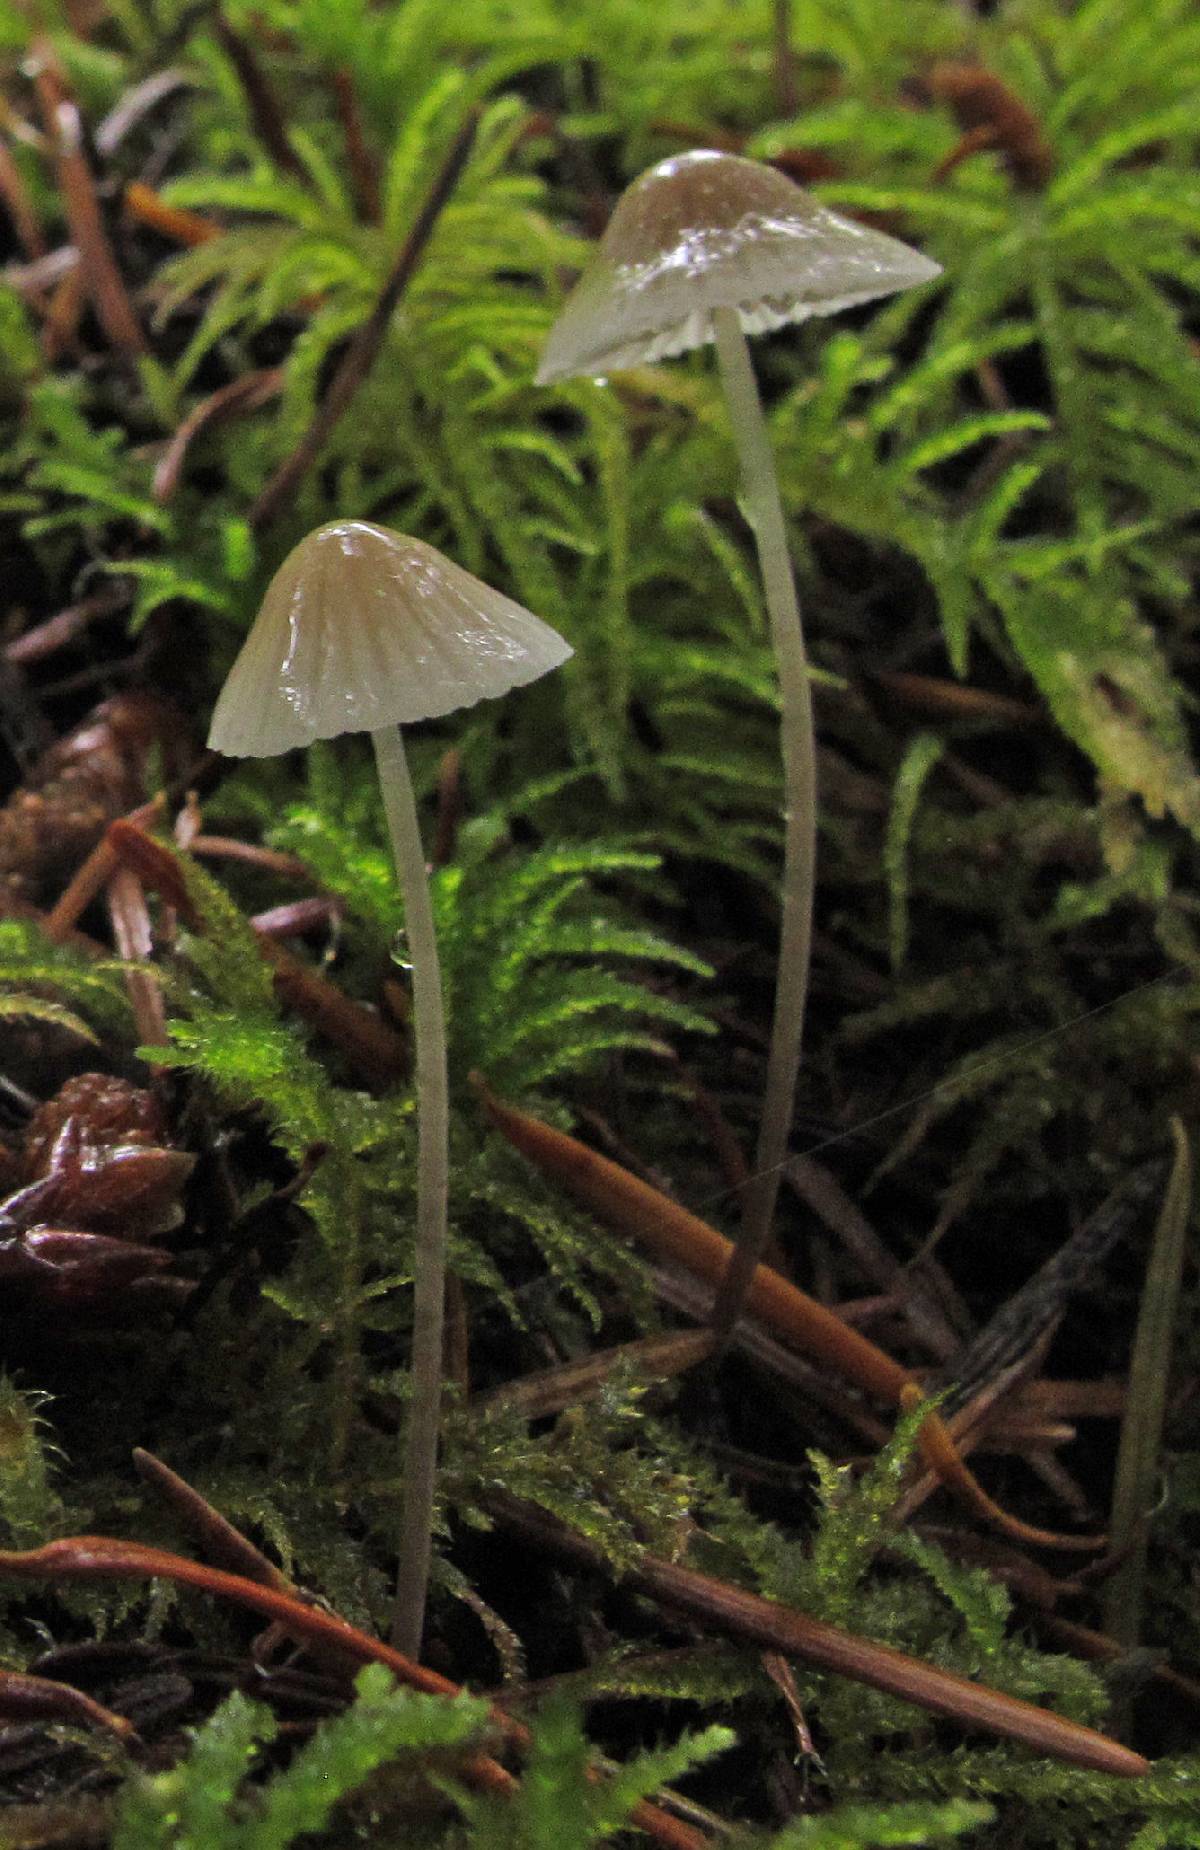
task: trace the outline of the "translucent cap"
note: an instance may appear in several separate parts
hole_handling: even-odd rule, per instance
[[[573,651],[558,633],[519,604],[497,592],[423,542],[362,521],[338,521],[313,531],[288,555],[268,587],[262,607],[217,701],[208,746],[233,757],[268,757],[348,732],[434,718],[533,681],[568,658]]]
[[[619,199],[596,254],[551,332],[536,376],[539,383],[659,360],[711,341],[713,308],[736,308],[743,330],[752,334],[839,310],[925,282],[940,273],[939,265],[900,241],[830,211],[776,169],[748,159],[711,151],[697,151],[660,162],[635,181]]]

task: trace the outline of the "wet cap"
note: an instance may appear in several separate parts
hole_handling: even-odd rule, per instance
[[[631,185],[618,202],[594,258],[552,329],[537,374],[538,384],[652,362],[712,341],[714,308],[736,308],[744,332],[757,333],[846,308],[931,280],[942,267],[901,241],[832,212],[772,166],[714,151],[697,151],[659,162]]]
[[[267,590],[262,607],[218,698],[208,742],[210,748],[235,757],[270,757],[324,738],[434,718],[533,681],[568,658],[573,651],[558,633],[516,602],[502,595],[422,541],[365,522],[349,520],[327,524],[307,536],[286,558]]]

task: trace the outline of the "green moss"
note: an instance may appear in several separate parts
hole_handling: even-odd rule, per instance
[[[154,352],[133,366],[115,361],[89,318],[78,350],[46,364],[36,303],[0,288],[0,522],[20,601],[48,616],[104,574],[126,584],[138,674],[183,661],[194,707],[214,692],[283,553],[317,522],[356,515],[420,533],[557,625],[576,647],[573,663],[505,708],[476,707],[416,743],[417,787],[429,798],[445,748],[460,750],[466,801],[454,857],[433,876],[449,1006],[454,1090],[452,1248],[481,1388],[654,1327],[649,1268],[484,1131],[465,1081],[473,1066],[563,1127],[589,1106],[686,1200],[721,1219],[731,1206],[680,1050],[750,1148],[781,836],[774,679],[713,364],[704,353],[610,381],[534,387],[537,354],[610,196],[648,162],[693,143],[815,158],[832,204],[878,215],[945,265],[937,287],[832,327],[816,323],[760,345],[758,358],[815,647],[823,754],[819,983],[795,1145],[826,1148],[901,1260],[938,1238],[978,1321],[1194,1103],[1200,788],[1194,751],[1197,159],[1200,32],[1190,0],[1006,0],[983,18],[939,0],[793,0],[791,72],[777,68],[771,0],[559,1],[230,0],[223,17],[250,41],[282,115],[285,150],[270,151],[210,10],[174,0],[114,0],[85,38],[56,4],[40,9],[92,131],[133,87],[171,66],[189,85],[105,159],[105,203],[152,170],[170,203],[209,215],[220,235],[182,252],[108,214]],[[178,1264],[201,1284],[186,1318],[89,1330],[73,1391],[44,1402],[37,1360],[0,1394],[0,1514],[18,1545],[82,1520],[178,1542],[128,1478],[128,1446],[149,1442],[351,1619],[385,1626],[409,1335],[415,1109],[407,1082],[370,1094],[280,1007],[247,917],[279,887],[240,868],[225,887],[187,866],[202,924],[164,961],[172,1046],[145,1051],[169,1075],[182,1138],[205,1157]],[[912,1425],[863,1473],[814,1455],[812,1496],[737,1495],[710,1462],[753,1449],[736,1395],[669,1394],[622,1372],[548,1428],[456,1400],[444,1441],[434,1618],[452,1640],[465,1611],[511,1623],[480,1547],[487,1491],[503,1484],[576,1526],[618,1570],[653,1547],[1096,1725],[1108,1693],[1098,1672],[1035,1646],[998,1582],[890,1524]],[[798,1668],[796,1689],[819,1746],[780,1848],[952,1841],[1052,1850],[1137,1850],[1198,1840],[1194,1762],[1169,1760],[1131,1787],[953,1739],[911,1708]],[[183,1766],[130,1786],[116,1845],[406,1841],[412,1757],[477,1738],[479,1707],[431,1705],[366,1685],[358,1704],[285,1765],[269,1717],[237,1701],[217,1712]],[[719,1764],[717,1807],[769,1842],[769,1793],[792,1792],[793,1726],[752,1653],[679,1639],[629,1601],[555,1651],[530,1618],[532,1675],[568,1673],[601,1738],[619,1712],[729,1723],[744,1745]],[[402,923],[364,754],[346,744],[236,772],[206,799],[208,821],[298,854],[345,911],[326,948],[345,991],[368,1008],[404,986]],[[465,1800],[410,1827],[449,1846],[591,1841],[619,1828],[637,1794],[705,1759],[717,1736],[639,1756],[616,1726],[630,1771],[597,1799],[579,1717],[554,1709],[541,1723],[523,1799],[506,1814]],[[306,429],[343,344],[364,319],[458,130],[480,109],[474,149],[362,389],[278,522],[254,526],[254,498]],[[0,921],[0,1027],[59,1029],[103,1065],[133,1058],[122,972]],[[1200,1662],[1190,1583],[1200,1442],[1184,1396],[1168,1429],[1147,1638]],[[948,163],[961,132],[930,71],[938,59],[979,60],[1028,112],[1044,144],[1042,180],[1016,178],[1002,147]],[[1137,1288],[1121,1259],[1070,1364],[1119,1373]],[[261,403],[198,430],[171,494],[154,481],[169,439],[212,392],[263,372]],[[12,153],[52,245],[68,235],[52,164],[21,134]],[[26,10],[0,0],[10,118],[29,118]],[[368,212],[333,95],[348,79],[380,202]],[[771,1390],[764,1447],[793,1468],[813,1435]],[[123,1624],[140,1594],[73,1600],[70,1620]],[[329,1817],[393,1750],[402,1774]],[[113,623],[84,675],[125,674]],[[234,1638],[195,1600],[180,1611],[209,1643]],[[783,1229],[801,1276],[811,1227],[795,1210]],[[1181,1365],[1195,1369],[1195,1290],[1187,1292]],[[14,1662],[27,1643],[24,1593],[3,1642]],[[899,669],[943,684],[920,695],[887,677]]]

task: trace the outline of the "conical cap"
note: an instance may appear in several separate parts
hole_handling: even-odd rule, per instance
[[[209,738],[209,747],[230,756],[272,756],[323,738],[435,718],[530,682],[563,662],[573,651],[558,633],[516,602],[497,592],[426,543],[362,521],[338,521],[313,531],[288,555],[268,587],[262,607],[218,698]]]
[[[661,359],[711,341],[713,308],[734,308],[747,334],[834,312],[926,281],[940,273],[940,266],[904,243],[829,210],[776,169],[748,159],[710,151],[699,151],[662,161],[635,181],[620,198],[594,258],[552,329],[536,377],[540,384],[578,374],[595,374]]]

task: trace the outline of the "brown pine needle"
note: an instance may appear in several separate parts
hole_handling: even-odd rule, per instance
[[[298,1639],[332,1646],[357,1663],[382,1663],[399,1681],[426,1693],[450,1697],[460,1694],[459,1686],[329,1612],[303,1603],[294,1594],[152,1547],[103,1536],[65,1538],[28,1551],[0,1551],[0,1574],[51,1582],[164,1579],[178,1585],[186,1585],[267,1615]],[[706,1850],[707,1839],[645,1800],[634,1809],[630,1820],[666,1850]],[[481,1790],[511,1794],[517,1782],[491,1757],[477,1753],[466,1756],[462,1771],[470,1783]],[[528,1729],[494,1706],[490,1718],[508,1744],[525,1749],[531,1743]]]
[[[293,1585],[278,1567],[273,1563],[191,1485],[151,1452],[135,1447],[132,1460],[140,1477],[155,1490],[199,1544],[204,1553],[219,1567],[262,1585],[271,1586],[282,1592],[294,1592]]]
[[[4,1721],[17,1724],[88,1726],[104,1729],[126,1742],[137,1739],[133,1724],[125,1717],[106,1708],[77,1688],[54,1679],[13,1671],[0,1672],[0,1716]]]
[[[643,1553],[624,1577],[624,1585],[729,1637],[793,1657],[899,1697],[960,1724],[1023,1743],[1057,1760],[1122,1777],[1139,1777],[1150,1770],[1146,1759],[1094,1730],[787,1607],[672,1562]],[[550,1516],[501,1492],[487,1500],[497,1518],[526,1538],[594,1571],[607,1566],[592,1544]]]
[[[512,1145],[615,1229],[634,1236],[664,1260],[683,1266],[716,1287],[728,1264],[733,1244],[708,1224],[625,1169],[563,1133],[497,1099],[478,1075],[472,1078],[489,1118]],[[760,1263],[750,1284],[746,1307],[772,1330],[888,1404],[904,1407],[923,1397],[922,1387],[901,1364],[826,1307]],[[931,1412],[920,1429],[918,1445],[928,1465],[973,1513],[1007,1535],[1028,1545],[1094,1551],[1104,1546],[1104,1538],[1069,1536],[1032,1527],[1005,1511],[990,1498],[963,1463],[940,1415]]]
[[[123,204],[125,212],[143,225],[188,248],[194,248],[222,236],[222,227],[194,212],[170,204],[149,186],[139,182],[132,182],[125,190]]]

